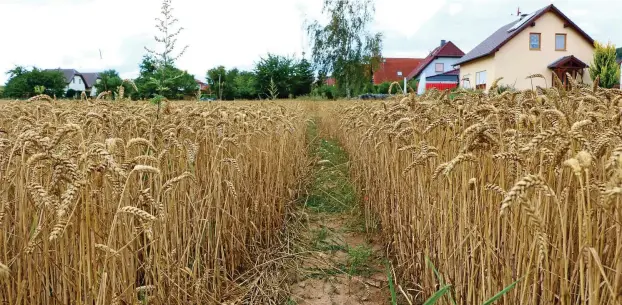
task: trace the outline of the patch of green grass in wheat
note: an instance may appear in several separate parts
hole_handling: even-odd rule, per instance
[[[336,141],[332,140],[319,139],[315,145],[314,153],[322,162],[316,165],[316,173],[311,188],[311,192],[306,204],[308,208],[316,212],[333,213],[338,213],[350,210],[355,206],[356,198],[355,191],[349,181],[348,164],[348,156]]]

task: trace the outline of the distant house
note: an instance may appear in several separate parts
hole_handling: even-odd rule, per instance
[[[464,52],[460,49],[451,41],[441,40],[440,45],[433,50],[426,58],[422,60],[420,64],[407,75],[407,79],[419,79],[424,73],[426,78],[426,88],[431,88],[444,89],[453,88],[458,86],[458,75],[456,75],[455,68],[453,67],[460,58],[464,56]],[[453,85],[446,85],[450,83]],[[440,75],[445,75],[441,77]]]
[[[409,72],[414,70],[420,64],[423,59],[419,58],[383,58],[383,59],[379,66],[373,74],[373,83],[377,85],[386,82],[401,82],[406,77]]]
[[[99,73],[81,73],[73,69],[62,69],[47,69],[47,71],[59,71],[64,75],[65,79],[67,85],[65,89],[65,93],[71,89],[75,91],[80,93],[84,91],[91,96],[97,96],[97,91],[93,84],[97,83],[100,80]]]
[[[460,66],[460,75],[461,85],[466,88],[474,88],[486,90],[494,80],[503,77],[499,84],[512,86],[519,90],[532,88],[537,85],[544,87],[553,85],[553,74],[557,74],[563,83],[567,83],[566,72],[586,83],[591,83],[586,63],[592,61],[594,50],[594,40],[558,9],[553,5],[549,5],[530,14],[524,14],[518,19],[500,28],[458,61],[456,64]],[[546,78],[525,79],[532,74],[541,74]]]
[[[85,79],[86,87],[86,92],[90,94],[89,95],[93,97],[98,95],[97,88],[93,86],[95,85],[95,84],[100,82],[101,80],[99,73],[95,72],[96,73],[82,73],[83,78]]]
[[[209,89],[209,84],[206,83],[199,80],[195,79],[195,82],[199,85],[200,91],[208,91]]]

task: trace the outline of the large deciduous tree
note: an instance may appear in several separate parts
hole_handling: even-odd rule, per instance
[[[589,69],[590,75],[593,81],[598,77],[600,78],[599,83],[601,87],[610,88],[620,80],[620,67],[617,63],[616,58],[616,50],[615,45],[608,43],[606,45],[595,41],[595,48],[593,62]]]
[[[137,98],[146,99],[159,95],[168,99],[183,99],[195,95],[199,85],[195,81],[194,76],[173,66],[158,66],[156,59],[149,55],[145,55],[140,65],[140,75],[135,81],[138,91]]]
[[[27,98],[38,94],[35,88],[44,88],[43,93],[53,96],[63,97],[65,89],[67,84],[62,72],[54,70],[41,70],[35,67],[31,71],[23,67],[15,67],[15,68],[7,72],[9,79],[6,84],[3,95],[4,97],[17,98]]]
[[[119,87],[122,86],[124,87],[124,91],[126,95],[130,96],[135,93],[134,87],[132,86],[130,82],[124,82],[117,71],[113,69],[107,70],[99,74],[100,81],[95,83],[94,86],[98,92],[112,91],[114,95],[118,94]]]
[[[369,71],[379,64],[381,53],[382,35],[378,33],[371,33],[369,27],[373,20],[374,8],[373,0],[324,0],[322,13],[328,16],[328,24],[323,25],[318,21],[314,21],[306,28],[311,41],[313,63],[316,69],[329,72],[336,81],[339,89],[349,97],[354,93],[360,92],[366,83],[372,81]]]

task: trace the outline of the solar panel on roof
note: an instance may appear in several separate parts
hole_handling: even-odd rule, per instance
[[[527,22],[528,21],[533,17],[535,13],[532,13],[524,17],[520,20],[513,26],[508,30],[507,31],[507,32],[511,32],[517,29]]]

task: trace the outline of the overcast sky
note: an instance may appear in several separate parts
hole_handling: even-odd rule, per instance
[[[41,68],[73,68],[84,73],[113,68],[120,72],[123,77],[136,77],[145,46],[154,46],[155,20],[160,10],[159,0],[0,0],[0,30],[2,34],[0,48],[0,84],[6,83],[7,75],[3,73],[16,65],[33,66]],[[596,40],[613,42],[622,45],[622,0],[376,0],[376,12],[373,30],[384,33],[384,57],[424,57],[444,39],[452,41],[466,53],[499,27],[515,19],[517,7],[527,13],[553,3]],[[258,59],[269,52],[282,55],[301,55],[308,47],[303,28],[303,21],[320,18],[322,0],[173,0],[174,14],[186,30],[180,34],[178,46],[189,45],[188,51],[177,63],[178,67],[188,71],[203,80],[208,69],[220,65],[250,70]]]

